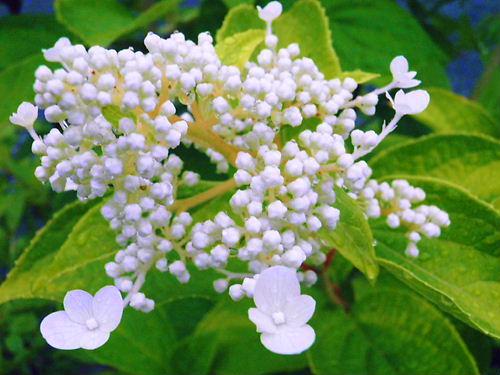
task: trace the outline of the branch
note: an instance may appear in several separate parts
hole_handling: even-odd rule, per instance
[[[237,187],[234,179],[229,179],[201,193],[189,198],[178,200],[171,206],[171,210],[177,213],[181,212],[186,211],[205,202],[209,200],[217,197]]]

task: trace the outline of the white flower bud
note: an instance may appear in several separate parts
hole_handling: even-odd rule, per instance
[[[235,301],[237,301],[241,300],[244,296],[245,294],[240,284],[234,284],[229,287],[229,294],[231,298]]]

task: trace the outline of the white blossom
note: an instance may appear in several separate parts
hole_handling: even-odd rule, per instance
[[[414,71],[409,71],[409,65],[407,59],[403,56],[397,56],[391,61],[390,66],[390,70],[392,74],[396,87],[403,88],[411,88],[419,85],[421,81],[414,79],[416,72]]]
[[[315,339],[315,332],[307,323],[313,315],[315,308],[315,302],[312,297],[300,294],[300,287],[296,272],[293,269],[281,266],[274,266],[262,272],[256,282],[254,289],[254,301],[257,308],[250,308],[248,312],[250,320],[257,326],[257,332],[261,333],[261,341],[266,348],[274,353],[287,355],[298,354],[308,349],[313,343]]]
[[[44,318],[40,326],[40,331],[48,344],[58,349],[69,350],[83,348],[81,349],[93,350],[105,344],[110,337],[110,333],[118,327],[122,316],[123,308],[123,301],[120,293],[117,288],[110,286],[106,286],[98,291],[94,297],[88,293],[82,290],[74,290],[67,293],[64,299],[64,310],[52,313]]]
[[[16,125],[26,128],[34,140],[38,140],[39,138],[34,131],[33,126],[38,116],[38,108],[32,104],[27,102],[22,102],[18,107],[16,112],[12,114],[9,118],[10,122]]]
[[[394,107],[397,114],[402,115],[411,115],[420,113],[424,111],[428,106],[430,101],[430,97],[426,90],[416,90],[409,93],[405,93],[400,89],[396,94],[394,100]]]

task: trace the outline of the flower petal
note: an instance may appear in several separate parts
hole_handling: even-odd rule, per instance
[[[420,80],[412,79],[407,79],[409,80],[401,81],[398,84],[399,89],[400,88],[410,88],[418,86],[421,82]]]
[[[115,286],[106,286],[99,290],[96,294],[93,300],[93,315],[99,323],[99,327],[104,331],[110,332],[116,329],[121,320],[123,311],[123,300],[120,292]]]
[[[391,61],[390,66],[390,70],[392,74],[395,79],[399,79],[401,75],[407,72],[408,72],[409,66],[407,59],[403,56],[397,56]]]
[[[22,102],[19,106],[17,110],[17,111],[20,115],[21,116],[31,123],[35,121],[38,116],[38,108],[32,104],[28,102]]]
[[[90,331],[88,330],[82,335],[81,342],[81,348],[88,350],[93,350],[105,344],[108,340],[110,336],[109,332],[98,329]]]
[[[284,266],[274,266],[265,270],[260,274],[255,286],[254,295],[254,300],[258,309],[267,314],[271,314],[282,310],[286,304],[287,300],[300,295],[300,285],[295,270]]]
[[[412,109],[410,103],[409,103],[406,95],[403,90],[399,90],[396,94],[394,98],[394,103],[393,105],[396,112],[402,115],[404,115],[408,114],[412,112]]]
[[[82,335],[87,331],[84,325],[76,323],[69,318],[68,314],[64,311],[59,311],[50,314],[43,319],[40,326],[40,330],[42,335],[49,345],[55,348],[65,350],[71,350],[80,348]]]
[[[47,61],[52,62],[60,62],[61,58],[60,53],[62,49],[67,47],[71,45],[71,43],[69,39],[65,37],[61,37],[55,44],[52,48],[42,50],[44,55],[44,57]]]
[[[18,107],[16,112],[12,114],[9,118],[10,122],[17,125],[27,128],[32,127],[38,116],[38,109],[39,108],[28,102],[22,102]]]
[[[394,100],[395,104],[395,111],[403,115],[410,114],[418,114],[426,109],[430,101],[430,97],[426,90],[416,90],[405,94],[401,89],[397,93]]]
[[[264,8],[258,7],[260,6],[257,7],[259,15],[259,19],[260,18],[266,22],[272,22],[272,21],[280,16],[282,12],[282,5],[280,2],[276,1],[271,1],[271,2],[267,4]]]
[[[416,90],[406,94],[406,95],[408,102],[411,103],[412,110],[412,114],[415,114],[423,112],[427,107],[430,101],[430,97],[427,91],[423,90]]]
[[[302,295],[292,299],[288,301],[283,312],[284,312],[286,319],[287,324],[291,326],[298,327],[302,326],[308,322],[314,314],[316,302],[311,296],[306,295]]]
[[[277,333],[263,333],[261,336],[261,343],[269,350],[278,354],[288,355],[299,354],[308,349],[313,343],[315,339],[315,332],[308,324],[301,327],[294,327],[284,326],[279,329]]]
[[[84,324],[89,319],[93,317],[92,306],[92,302],[93,298],[92,295],[82,290],[74,290],[68,292],[65,296],[63,304],[66,312],[71,320],[77,323]]]
[[[12,113],[10,117],[9,116],[9,120],[12,124],[24,127],[25,126],[24,123],[23,119],[16,113]]]
[[[249,308],[248,313],[249,319],[255,324],[257,328],[257,332],[275,333],[277,329],[270,316],[266,314],[255,308]]]

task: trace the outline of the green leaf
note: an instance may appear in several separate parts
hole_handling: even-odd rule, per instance
[[[238,374],[252,375],[294,371],[307,368],[305,355],[293,356],[282,356],[273,353],[264,348],[260,341],[259,335],[256,331],[255,325],[248,319],[248,309],[251,305],[252,301],[246,300],[235,303],[225,296],[213,310],[207,314],[198,327],[197,334],[213,334],[217,336],[217,349],[215,357],[213,372],[221,375]]]
[[[317,375],[354,374],[424,374],[479,374],[477,366],[458,333],[450,322],[436,309],[424,300],[411,293],[390,289],[379,289],[365,295],[355,303],[349,316],[340,311],[326,315],[322,327],[318,329],[316,342],[309,352],[308,357],[313,373]]]
[[[88,0],[84,1],[74,0],[56,0],[55,5],[56,16],[58,20],[88,45],[96,45],[107,46],[116,40],[132,32],[145,27],[168,14],[177,8],[179,0],[164,0],[156,3],[144,12],[138,15],[134,14],[128,10],[126,6],[117,0]]]
[[[341,284],[345,282],[351,274],[354,268],[353,264],[349,261],[343,256],[339,253],[340,254],[336,254],[334,260],[330,266],[327,271],[330,278],[334,284]]]
[[[108,342],[97,350],[89,351],[78,350],[76,354],[79,359],[111,366],[126,373],[141,375],[150,375],[173,374],[170,364],[174,344],[176,339],[174,331],[164,314],[163,307],[159,307],[147,314],[131,309],[127,309],[117,330],[112,333]]]
[[[380,74],[367,72],[357,69],[356,70],[343,72],[340,76],[343,80],[343,78],[348,78],[348,77],[352,78],[359,84],[367,83],[368,82],[380,77]]]
[[[500,98],[500,46],[497,45],[491,56],[482,76],[474,91],[474,97],[498,120],[500,120],[500,106],[498,105]],[[496,17],[497,31],[497,36],[500,30],[500,22],[498,17]]]
[[[232,210],[229,202],[234,192],[228,192],[221,196],[216,198],[209,201],[205,204],[195,207],[193,211],[192,215],[194,222],[199,222],[211,219],[213,219],[216,214],[222,211],[226,213],[231,216],[232,214]]]
[[[2,47],[0,50],[0,70],[17,63],[22,60],[36,54],[41,56],[41,49],[46,48],[50,48],[60,37],[68,34],[68,31],[61,25],[56,22],[55,17],[47,15],[27,14],[26,15],[4,16],[0,25],[0,44]]]
[[[341,72],[340,62],[332,46],[332,38],[327,17],[324,10],[319,1],[315,0],[298,0],[290,10],[273,22],[273,30],[279,38],[279,47],[285,47],[292,43],[298,43],[301,50],[301,55],[309,57],[314,60],[317,65],[327,78],[338,77]],[[217,43],[228,37],[250,29],[264,29],[266,24],[258,18],[257,8],[244,4],[231,9],[217,35]]]
[[[330,23],[333,35],[333,46],[339,57],[343,68],[347,70],[361,69],[365,71],[389,75],[389,63],[395,56],[403,55],[408,58],[411,69],[417,71],[419,79],[426,85],[449,87],[446,71],[447,58],[422,28],[414,17],[392,0],[379,0],[375,1],[361,0],[323,0]]]
[[[498,271],[500,264],[500,214],[488,204],[479,200],[460,187],[444,181],[432,178],[399,176],[408,179],[411,184],[423,188],[427,197],[425,203],[436,205],[450,214],[451,226],[444,230],[439,238],[425,239],[419,242],[420,256],[416,259],[405,256],[404,251],[407,241],[403,233],[390,229],[381,221],[374,222],[372,227],[377,243],[376,250],[379,263],[405,283],[423,295],[441,308],[474,327],[491,336],[500,337],[500,275]]]
[[[252,29],[265,29],[266,25],[262,20],[258,18],[258,14],[256,9],[254,6],[247,4],[241,4],[231,9],[227,14],[220,29],[217,31],[216,38],[216,42],[219,43],[231,36]]]
[[[34,97],[33,87],[34,79],[34,73],[37,67],[43,63],[43,56],[40,54],[29,57],[16,64],[11,65],[0,72],[0,96],[2,99],[2,104],[0,107],[0,136],[5,136],[13,133],[15,128],[9,121],[10,115],[17,110],[17,108],[22,101],[28,101],[32,102]]]
[[[102,113],[106,120],[112,124],[115,128],[119,128],[119,122],[121,119],[126,117],[131,118],[135,120],[135,116],[133,113],[129,112],[123,112],[118,105],[111,105],[107,106],[102,109]]]
[[[195,195],[203,192],[221,183],[218,181],[212,181],[200,180],[199,183],[193,186],[189,186],[181,185],[178,190],[177,195],[177,199],[183,199],[191,197]]]
[[[427,90],[432,98],[427,109],[419,115],[413,116],[418,120],[436,132],[441,133],[461,132],[468,133],[482,133],[496,137],[500,137],[500,127],[486,110],[479,104],[464,97],[447,90],[438,88],[431,88]]]
[[[236,66],[242,69],[246,63],[247,63],[259,44],[263,42],[265,38],[265,31],[263,30],[251,29],[228,37],[216,44],[216,51],[223,64]]]
[[[372,153],[368,154],[366,157],[367,160],[371,160],[380,153],[393,147],[402,145],[402,144],[414,142],[415,138],[395,132],[381,142]],[[378,132],[381,128],[377,128],[372,130],[374,130]],[[368,163],[371,164],[371,161]]]
[[[252,0],[223,0],[223,3],[229,8],[230,8],[243,4],[253,4],[254,1]]]
[[[332,34],[330,30],[329,21],[324,9],[320,2],[315,0],[298,0],[291,9],[273,23],[273,27],[280,40],[280,46],[286,46],[292,43],[298,43],[301,49],[301,54],[314,60],[321,72],[328,78],[338,77],[341,72],[341,68],[339,60],[332,46]]]
[[[122,321],[107,343],[99,349],[91,351],[79,351],[78,358],[88,361],[111,366],[126,373],[150,375],[178,374],[177,368],[178,362],[176,355],[180,349],[178,346],[186,348],[178,344],[189,334],[181,324],[192,327],[212,308],[213,304],[208,296],[196,296],[203,293],[203,290],[195,291],[196,287],[186,285],[186,288],[170,275],[155,273],[150,273],[144,293],[155,300],[155,308],[151,313],[145,314],[130,308],[125,310]],[[200,368],[200,364],[189,363],[187,368],[192,369]],[[205,284],[211,288],[210,281],[202,277]],[[135,353],[130,355],[131,348]]]
[[[374,242],[370,228],[363,212],[351,198],[341,189],[336,188],[336,196],[337,196],[335,205],[340,211],[340,220],[335,230],[323,229],[319,231],[319,236],[326,246],[333,247],[336,249],[356,267],[366,275],[368,279],[373,280],[378,276],[378,266],[375,259]]]
[[[179,344],[173,357],[176,359],[173,362],[175,373],[181,375],[189,375],[193,374],[202,375],[209,375],[215,358],[217,349],[217,332],[214,333],[201,333],[190,336]]]
[[[418,140],[390,148],[373,157],[370,162],[375,177],[402,174],[416,176],[428,176],[440,178],[454,183],[465,188],[483,200],[490,201],[500,197],[500,142],[488,137],[476,135],[452,134],[448,135],[435,135],[419,138]]]
[[[7,226],[12,233],[19,225],[26,207],[26,196],[23,190],[17,193],[10,193],[1,198],[8,200],[8,208],[5,213],[5,217]]]
[[[52,276],[48,274],[48,270],[54,261],[59,248],[63,245],[73,228],[89,209],[90,206],[79,203],[75,203],[67,206],[56,214],[53,218],[44,228],[39,231],[23,254],[18,260],[6,279],[0,286],[0,304],[15,299],[40,298],[39,291],[36,287],[37,284],[44,289],[48,286],[43,284],[42,280]],[[72,251],[77,252],[77,247]]]

